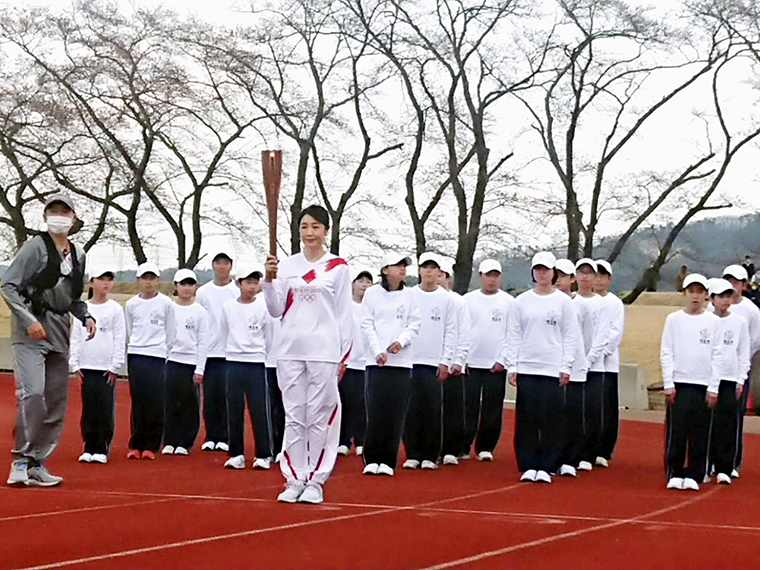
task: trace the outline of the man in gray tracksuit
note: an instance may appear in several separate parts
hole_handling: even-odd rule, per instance
[[[68,390],[68,371],[71,313],[86,325],[91,339],[96,330],[95,321],[87,311],[87,306],[81,299],[84,280],[85,255],[83,249],[68,242],[68,234],[76,220],[73,201],[68,194],[58,193],[49,197],[45,204],[44,214],[47,230],[24,243],[4,275],[0,292],[12,311],[14,367],[18,403],[14,456],[8,480],[8,485],[52,486],[60,484],[64,479],[49,473],[42,464],[53,452],[59,441],[66,409]]]

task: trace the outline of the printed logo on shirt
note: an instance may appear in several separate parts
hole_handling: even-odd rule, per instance
[[[406,307],[405,305],[401,305],[397,307],[396,312],[396,319],[401,320],[405,319],[406,315]]]
[[[700,330],[699,334],[700,338],[700,344],[707,345],[709,345],[711,341],[710,338],[710,334],[709,330],[705,328],[705,329]]]
[[[441,321],[441,310],[439,306],[436,306],[432,308],[430,320],[433,321],[437,322]]]
[[[187,330],[195,330],[196,326],[195,318],[193,317],[188,317],[185,321],[184,328]]]
[[[727,330],[724,335],[723,345],[732,346],[734,343],[734,331],[730,330]]]
[[[252,316],[248,318],[248,323],[247,327],[250,331],[255,332],[256,332],[260,331],[262,327],[260,322],[258,318],[256,316]]]
[[[155,311],[151,311],[150,317],[150,321],[151,325],[158,326],[162,326],[164,321],[164,317],[162,311],[153,310]]]
[[[557,326],[558,322],[558,320],[557,315],[555,311],[549,311],[546,316],[546,324],[552,326]]]
[[[295,295],[298,301],[306,303],[312,303],[316,301],[319,294],[319,289],[312,287],[296,287],[295,290]]]
[[[106,316],[99,319],[98,320],[98,329],[101,333],[105,333],[109,331],[110,329],[110,317]]]
[[[491,318],[492,322],[502,322],[502,314],[500,310],[495,308],[492,312],[492,314]]]

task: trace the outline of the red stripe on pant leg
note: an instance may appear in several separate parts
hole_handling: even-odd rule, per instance
[[[298,480],[298,477],[292,465],[292,463],[288,454],[286,450],[285,452],[283,452],[286,459],[288,465],[295,479]]]
[[[325,454],[325,449],[323,448],[320,454],[318,462],[315,468],[312,472],[309,477],[309,481],[311,481],[321,465],[322,462]]]
[[[336,419],[338,409],[338,405],[336,404],[328,423],[328,426],[331,426],[333,424],[335,417]]]

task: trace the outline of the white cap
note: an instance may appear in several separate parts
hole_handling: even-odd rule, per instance
[[[556,265],[556,259],[553,253],[546,251],[536,253],[533,257],[531,267],[534,268],[537,266],[544,266],[550,269],[554,269]]]
[[[723,277],[729,276],[734,278],[740,281],[748,281],[748,275],[746,269],[740,265],[730,265],[724,269],[723,273]]]
[[[583,265],[589,265],[596,273],[597,269],[597,264],[593,259],[587,258],[583,258],[576,262],[575,267],[576,271]]]
[[[566,275],[575,275],[575,265],[568,259],[560,259],[556,261],[556,270],[560,271]]]
[[[494,259],[486,259],[480,262],[479,269],[478,268],[479,273],[484,274],[488,273],[492,271],[497,271],[502,274],[502,267],[499,261]]]
[[[197,283],[198,281],[197,277],[194,271],[190,269],[184,268],[179,270],[174,274],[173,281],[175,283],[180,283],[185,280],[191,279]]]
[[[434,262],[441,269],[441,261],[438,255],[432,252],[424,252],[419,258],[418,262],[418,266],[421,267],[424,263],[429,262]]]
[[[707,291],[709,287],[708,286],[707,279],[701,274],[694,273],[688,275],[684,280],[683,285],[683,289],[687,288],[693,284],[698,284],[704,287],[705,290]]]
[[[453,276],[453,262],[447,258],[439,257],[441,271],[445,273],[450,277]]]
[[[612,268],[611,264],[608,261],[604,260],[596,260],[597,270],[598,272],[600,268],[602,268],[611,276],[613,275]]]
[[[236,280],[242,280],[252,276],[255,273],[259,273],[259,278],[263,277],[264,273],[263,268],[256,264],[248,263],[242,263],[240,269],[235,271],[235,276]]]
[[[138,279],[147,273],[154,273],[157,277],[160,276],[160,272],[159,268],[155,264],[148,262],[141,264],[137,267],[136,275]]]
[[[394,265],[405,263],[407,266],[412,265],[412,261],[410,257],[404,255],[397,252],[387,252],[384,256],[381,262],[381,268]]]
[[[733,293],[735,291],[731,283],[724,279],[708,279],[709,290],[710,295],[720,295],[729,291]]]
[[[88,274],[91,279],[95,278],[99,278],[107,274],[111,274],[112,277],[115,277],[117,272],[111,265],[103,265],[92,270],[91,268],[88,272]]]

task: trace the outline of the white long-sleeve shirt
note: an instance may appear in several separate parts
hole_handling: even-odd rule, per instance
[[[338,363],[348,358],[352,339],[352,296],[349,269],[346,261],[328,252],[315,263],[310,262],[302,252],[281,261],[278,271],[278,277],[272,281],[263,283],[266,305],[273,318],[282,318],[282,327],[278,337],[277,360],[294,360]]]
[[[719,347],[723,355],[723,365],[720,371],[720,380],[732,381],[741,384],[745,384],[750,366],[750,340],[747,322],[744,318],[735,313],[730,313],[725,317],[719,317],[718,330]]]
[[[225,356],[228,361],[256,363],[266,363],[269,330],[272,326],[273,320],[269,314],[263,295],[258,294],[251,303],[243,303],[238,299],[228,301],[223,305],[220,321],[220,332],[225,348]]]
[[[606,346],[604,350],[604,372],[619,373],[620,369],[620,347],[622,343],[625,325],[625,308],[621,299],[616,295],[612,293],[606,295],[601,297],[606,311],[610,311],[609,316],[609,333]]]
[[[738,315],[744,318],[747,324],[750,341],[750,358],[760,349],[760,310],[752,301],[743,296],[741,302],[730,306],[729,311]]]
[[[408,287],[395,291],[387,291],[380,285],[374,285],[367,290],[363,299],[363,316],[361,325],[367,351],[367,365],[375,364],[377,357],[384,353],[389,357],[385,366],[413,368],[414,354],[422,320],[415,293]],[[397,341],[403,348],[396,354],[390,354],[386,349]]]
[[[240,294],[239,288],[234,281],[222,286],[218,286],[212,281],[199,287],[196,294],[196,302],[205,308],[208,314],[209,329],[211,342],[209,347],[208,358],[225,358],[225,353],[224,346],[220,336],[219,321],[221,317],[221,311],[223,304],[230,300],[237,299]]]
[[[454,301],[456,312],[456,336],[455,349],[452,366],[456,365],[463,369],[466,365],[472,342],[472,324],[468,308],[463,296],[453,291],[448,291]]]
[[[414,365],[438,366],[443,365],[448,367],[452,364],[457,346],[457,308],[455,300],[447,290],[440,286],[434,292],[425,292],[418,284],[413,289],[422,320],[419,335],[415,341],[414,358]]]
[[[183,364],[194,365],[195,369],[194,373],[200,375],[204,374],[211,339],[208,321],[208,314],[205,308],[195,301],[192,305],[183,306],[173,303],[174,319],[174,333],[171,337],[171,343],[169,347],[167,360]]]
[[[604,357],[604,351],[607,345],[611,332],[612,321],[616,311],[615,305],[604,302],[602,297],[597,294],[587,298],[579,294],[573,299],[577,303],[583,303],[591,317],[591,323],[586,325],[583,331],[586,354],[587,372],[605,372]]]
[[[664,385],[664,389],[673,389],[676,382],[694,384],[707,386],[708,391],[718,393],[721,372],[723,368],[723,357],[719,332],[719,318],[713,314],[706,311],[699,315],[691,315],[681,310],[668,315],[663,332],[661,348],[661,365]]]
[[[95,318],[97,325],[97,333],[92,339],[88,340],[88,331],[77,319],[73,321],[69,364],[70,372],[76,372],[82,369],[90,370],[107,371],[118,373],[121,369],[125,361],[126,345],[126,328],[124,310],[119,303],[113,300],[109,300],[104,303],[98,304],[87,301],[88,312]]]
[[[575,358],[570,376],[570,381],[575,382],[585,382],[587,378],[588,366],[586,355],[586,342],[590,346],[593,339],[594,326],[593,317],[591,306],[587,299],[579,295],[575,295],[572,299],[577,318],[576,341],[576,349]]]
[[[128,347],[128,354],[148,356],[166,359],[167,355],[167,346],[171,344],[171,336],[174,332],[174,315],[173,308],[174,304],[171,299],[162,293],[159,293],[151,299],[143,299],[138,295],[129,299],[126,305],[126,322],[129,342]]]
[[[548,295],[539,295],[532,289],[518,296],[510,306],[506,350],[506,362],[508,373],[530,374],[559,378],[561,373],[570,374],[575,359],[577,330],[577,317],[570,297],[556,290]]]
[[[365,345],[365,340],[361,328],[361,324],[364,314],[362,304],[354,301],[352,308],[352,320],[353,326],[352,330],[353,338],[352,350],[346,367],[353,370],[364,370],[366,366],[366,356],[367,351]]]
[[[491,295],[486,294],[479,290],[467,293],[464,297],[469,312],[471,323],[471,343],[467,363],[470,368],[485,369],[490,370],[497,362],[504,366],[505,360],[506,342],[509,310],[514,298],[509,294],[501,290]]]

